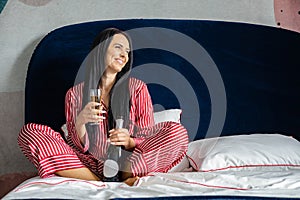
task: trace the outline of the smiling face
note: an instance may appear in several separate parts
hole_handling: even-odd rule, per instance
[[[105,59],[106,67],[106,74],[115,74],[121,71],[128,61],[129,59],[129,53],[130,49],[129,42],[126,37],[122,34],[118,34],[114,35],[109,45],[107,50]]]

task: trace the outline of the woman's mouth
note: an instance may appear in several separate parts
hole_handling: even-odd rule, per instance
[[[116,58],[116,61],[120,64],[122,65],[126,62],[122,59]]]

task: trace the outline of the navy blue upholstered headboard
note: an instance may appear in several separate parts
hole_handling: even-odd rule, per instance
[[[47,35],[37,47],[32,57],[28,70],[26,82],[25,107],[25,123],[32,122],[46,124],[59,132],[61,125],[65,123],[64,112],[64,99],[66,91],[82,78],[76,76],[82,69],[81,64],[87,54],[94,37],[98,32],[108,27],[115,27],[131,32],[133,45],[138,45],[134,51],[134,67],[131,74],[147,82],[152,99],[156,110],[172,108],[183,108],[182,122],[189,132],[190,140],[223,135],[254,133],[258,132],[269,133],[279,132],[299,138],[300,134],[300,81],[299,77],[300,67],[300,38],[298,33],[271,27],[238,23],[194,20],[129,19],[131,20],[113,20],[92,22],[72,25],[56,29]]]

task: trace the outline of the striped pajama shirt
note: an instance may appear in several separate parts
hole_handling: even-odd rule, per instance
[[[99,132],[90,134],[86,134],[86,143],[82,145],[75,129],[75,123],[76,117],[82,108],[82,102],[83,82],[69,89],[66,95],[65,103],[66,125],[67,125],[68,135],[65,141],[60,134],[49,127],[45,125],[30,123],[25,125],[21,130],[18,139],[19,146],[25,155],[36,167],[41,177],[47,177],[52,176],[56,171],[87,167],[101,179],[104,176],[102,172],[108,146],[107,137],[108,126],[107,118],[99,123]],[[131,98],[130,119],[131,122],[128,127],[129,133],[136,143],[136,147],[129,155],[127,159],[131,162],[131,170],[134,176],[144,176],[151,172],[166,172],[179,163],[185,155],[187,150],[188,140],[187,131],[181,124],[173,122],[162,122],[154,125],[152,101],[145,83],[135,78],[130,78],[129,85]],[[107,112],[107,107],[103,107]]]

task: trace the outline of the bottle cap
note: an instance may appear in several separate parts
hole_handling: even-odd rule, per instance
[[[123,128],[123,126],[124,120],[122,116],[116,119],[116,127],[114,128],[118,129]]]

